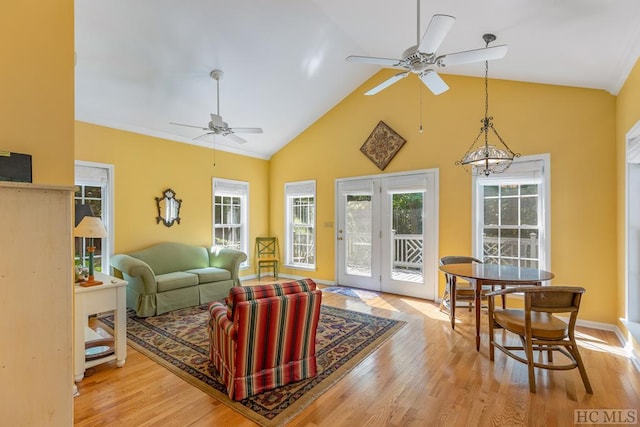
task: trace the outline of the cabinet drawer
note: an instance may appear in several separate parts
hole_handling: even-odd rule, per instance
[[[110,311],[116,309],[116,289],[107,289],[99,291],[86,293],[82,297],[84,309],[83,308],[84,313],[89,314]]]

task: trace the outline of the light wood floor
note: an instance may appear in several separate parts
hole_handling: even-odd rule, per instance
[[[612,332],[579,328],[581,351],[594,391],[593,395],[586,394],[577,370],[536,372],[537,394],[528,391],[526,366],[497,351],[495,363],[489,362],[486,323],[480,353],[475,351],[473,317],[466,309],[457,309],[459,321],[454,332],[451,328],[447,317],[433,302],[387,294],[365,301],[332,293],[323,293],[323,303],[330,305],[406,321],[407,325],[295,418],[289,426],[463,426],[480,425],[503,426],[572,426],[575,409],[640,409],[640,376]],[[180,426],[251,426],[256,425],[197,388],[193,387],[129,347],[125,367],[116,369],[114,362],[100,365],[87,371],[85,379],[78,384],[80,395],[74,399],[75,426],[141,426],[145,425]]]

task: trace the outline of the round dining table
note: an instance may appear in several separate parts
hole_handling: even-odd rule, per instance
[[[475,297],[474,301],[476,326],[476,348],[479,352],[480,344],[481,302],[481,296],[483,287],[492,285],[500,287],[541,285],[543,281],[548,281],[554,278],[554,274],[550,272],[533,268],[498,264],[468,263],[462,263],[458,264],[450,264],[442,265],[438,268],[445,273],[458,277],[464,278],[473,284]]]

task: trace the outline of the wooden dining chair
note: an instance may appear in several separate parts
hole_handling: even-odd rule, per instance
[[[593,393],[575,338],[575,327],[582,295],[586,290],[581,287],[559,286],[527,286],[525,287],[509,288],[487,293],[489,314],[490,360],[494,361],[494,349],[497,348],[509,356],[528,366],[528,380],[530,393],[536,393],[534,368],[554,370],[566,370],[578,368],[587,393]],[[524,294],[524,309],[496,309],[494,302],[495,296],[503,296],[515,292]],[[507,338],[504,333],[501,342],[497,342],[495,338],[496,326],[519,336],[522,345],[506,345]],[[557,364],[553,362],[553,352],[558,352],[569,358],[569,363],[563,362]],[[539,358],[534,359],[534,351],[546,352],[548,358],[545,363],[541,353]],[[556,316],[561,313],[569,315],[567,323]]]
[[[470,311],[475,301],[475,291],[473,286],[470,282],[464,281],[458,284],[458,278],[452,274],[445,273],[445,278],[446,284],[440,307],[441,311],[448,311],[449,313],[452,329],[455,329],[455,313],[456,305],[460,302],[467,302]],[[440,258],[440,265],[472,263],[482,263],[482,261],[476,258],[468,256],[459,256],[445,256]]]
[[[258,276],[259,281],[261,277],[261,269],[272,269],[274,277],[277,281],[278,277],[279,265],[279,251],[278,242],[276,237],[257,237],[255,247],[255,266]]]

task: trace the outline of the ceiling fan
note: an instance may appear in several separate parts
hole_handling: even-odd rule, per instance
[[[234,134],[237,133],[263,133],[262,128],[252,127],[229,127],[228,123],[223,121],[221,114],[220,116],[219,96],[220,94],[219,83],[224,74],[221,70],[211,70],[210,77],[216,81],[217,93],[217,114],[210,114],[211,120],[206,127],[170,122],[170,124],[194,128],[200,129],[208,132],[193,139],[198,139],[207,135],[220,135],[240,144],[247,142],[246,140]]]
[[[433,16],[422,38],[420,38],[420,0],[417,0],[417,44],[405,50],[402,55],[401,59],[396,59],[360,56],[347,56],[347,61],[401,68],[406,70],[395,75],[366,92],[365,95],[373,95],[388,87],[412,73],[418,75],[421,80],[430,90],[433,94],[438,95],[448,90],[448,86],[433,68],[443,68],[449,66],[496,59],[500,59],[506,55],[508,49],[507,45],[501,45],[447,54],[438,55],[437,50],[455,22],[455,17],[449,15],[437,14]]]

